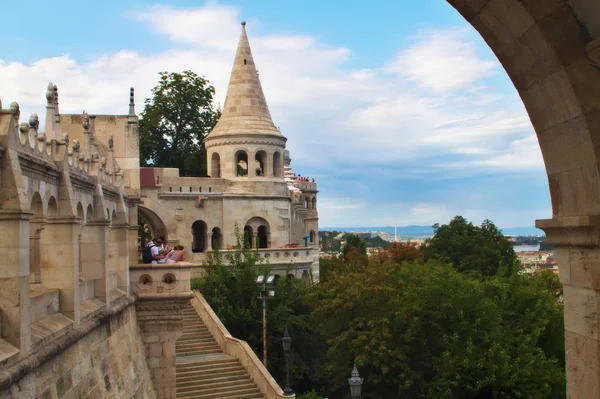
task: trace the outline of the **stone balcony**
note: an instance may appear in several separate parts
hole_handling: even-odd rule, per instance
[[[315,182],[298,182],[296,186],[304,192],[317,192],[317,183]]]
[[[134,264],[130,265],[130,284],[131,292],[140,298],[151,297],[171,296],[174,297],[191,295],[190,269],[193,265],[187,262],[178,262],[176,263],[154,264]]]

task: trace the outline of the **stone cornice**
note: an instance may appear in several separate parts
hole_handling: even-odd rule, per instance
[[[103,186],[103,194],[105,198],[112,200],[115,202],[118,202],[119,198],[119,193],[115,190],[112,188],[107,186]]]
[[[272,136],[266,136],[266,134],[264,139],[260,138],[253,138],[243,139],[239,138],[239,135],[222,135],[215,138],[211,140],[205,140],[205,145],[206,149],[212,148],[217,146],[246,144],[262,145],[277,146],[285,149],[285,142],[288,140],[282,137]],[[272,138],[276,140],[267,140],[268,138]]]
[[[19,153],[18,158],[19,158],[19,162],[23,175],[57,185],[61,174],[58,168],[52,163],[36,158],[24,153]]]
[[[536,220],[535,226],[546,233],[546,240],[549,244],[559,246],[600,246],[600,215],[582,215],[584,216],[558,217],[550,219]]]
[[[70,173],[71,184],[74,190],[77,191],[88,194],[93,194],[95,188],[95,184],[93,180],[86,176],[80,174]]]

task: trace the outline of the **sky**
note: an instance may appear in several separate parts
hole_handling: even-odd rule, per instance
[[[215,102],[223,104],[242,22],[246,21],[250,43],[273,120],[287,138],[294,172],[318,181],[319,226],[340,227],[446,223],[457,214],[477,223],[489,218],[500,227],[531,226],[535,220],[552,217],[548,183],[538,142],[522,102],[498,60],[476,31],[444,0],[397,1],[382,0],[333,2],[313,1],[155,1],[105,0],[101,2],[25,0],[3,4],[4,17],[0,30],[4,45],[0,54],[0,98],[5,105],[17,100],[24,120],[33,112],[44,115],[47,82],[58,84],[61,113],[127,114],[130,86],[135,87],[138,114],[158,81],[159,71],[180,72],[189,69],[207,78],[216,90]]]

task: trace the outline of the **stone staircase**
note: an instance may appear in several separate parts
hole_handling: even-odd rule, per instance
[[[241,363],[234,357],[223,353],[221,349],[192,306],[188,304],[183,311],[183,333],[176,343],[177,364],[176,369],[176,388],[177,398],[184,399],[192,398],[203,399],[265,399],[260,391],[248,375]]]

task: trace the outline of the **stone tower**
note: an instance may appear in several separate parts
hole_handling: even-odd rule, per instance
[[[209,173],[211,177],[230,179],[234,185],[244,187],[249,180],[254,184],[269,181],[271,190],[277,187],[271,183],[284,183],[284,169],[283,156],[287,139],[273,123],[260,82],[245,29],[245,22],[242,22],[242,30],[235,58],[223,111],[218,123],[205,140],[207,152]]]

